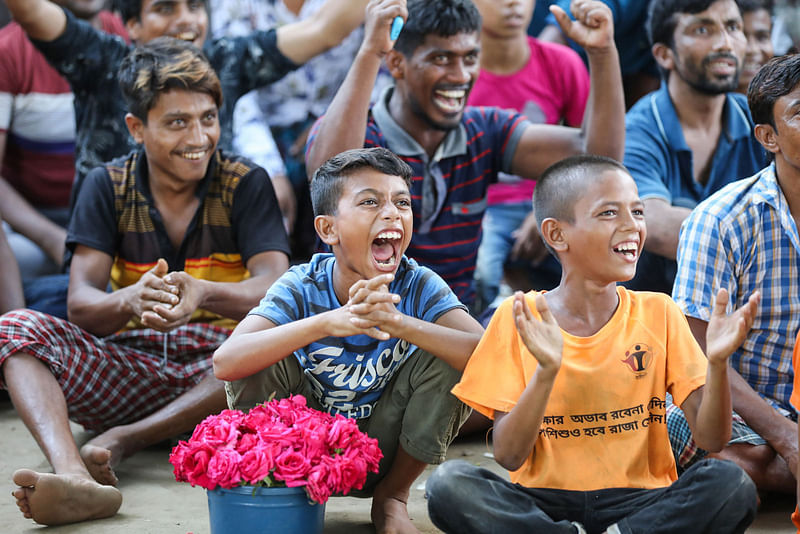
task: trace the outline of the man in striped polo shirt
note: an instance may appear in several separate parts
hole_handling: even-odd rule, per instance
[[[277,202],[266,172],[249,161],[217,150],[220,131],[218,115],[222,97],[220,82],[205,56],[191,44],[165,36],[135,50],[121,65],[120,82],[130,111],[124,120],[140,148],[89,173],[78,197],[68,231],[67,246],[73,251],[68,302],[70,322],[30,310],[12,311],[0,318],[0,387],[6,387],[19,414],[53,466],[54,474],[21,469],[13,474],[17,504],[24,515],[42,524],[63,524],[113,515],[122,503],[113,466],[139,449],[193,428],[203,417],[226,408],[224,386],[211,375],[211,354],[288,266],[288,245]],[[69,419],[98,434],[79,451],[70,431]]]
[[[365,38],[345,81],[308,140],[307,167],[310,173],[331,156],[350,148],[382,146],[392,150],[411,166],[415,174],[411,190],[414,216],[414,234],[407,254],[443,277],[463,303],[470,305],[474,299],[473,277],[488,186],[495,182],[500,171],[534,179],[551,164],[571,154],[586,152],[622,159],[624,142],[624,105],[619,62],[613,39],[613,27],[610,9],[599,1],[574,0],[571,8],[577,20],[573,22],[562,10],[554,10],[565,33],[588,51],[592,86],[582,129],[530,123],[516,112],[496,108],[468,107],[465,102],[479,71],[481,17],[470,0],[410,0],[406,11],[403,0],[384,0],[368,6]],[[396,85],[387,89],[371,109],[368,101],[381,61],[385,60]],[[390,39],[390,27],[394,18],[411,14],[395,44]]]

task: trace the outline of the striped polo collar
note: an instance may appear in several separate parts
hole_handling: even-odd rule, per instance
[[[426,152],[392,117],[388,108],[388,103],[393,91],[394,85],[385,88],[372,108],[372,116],[385,139],[389,149],[397,155],[406,156],[419,156],[427,160]],[[438,161],[448,158],[467,154],[467,132],[462,122],[457,127],[450,130],[437,148],[432,161]]]

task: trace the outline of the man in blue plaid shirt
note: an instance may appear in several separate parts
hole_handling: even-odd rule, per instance
[[[720,288],[728,288],[731,309],[738,307],[757,289],[763,297],[754,324],[746,341],[731,357],[731,383],[734,413],[733,438],[719,456],[733,460],[745,469],[762,491],[794,492],[798,456],[796,412],[789,404],[793,381],[792,354],[795,337],[800,327],[800,240],[797,221],[800,215],[800,68],[800,56],[777,57],[762,68],[749,86],[748,101],[755,125],[755,135],[775,161],[752,177],[730,184],[699,205],[682,226],[678,251],[678,270],[672,296],[686,314],[696,338],[704,347],[706,329],[711,311],[708,304]],[[690,441],[675,453],[684,466],[703,454]],[[668,420],[671,435],[681,433],[680,411]]]

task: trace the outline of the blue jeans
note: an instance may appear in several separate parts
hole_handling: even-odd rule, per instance
[[[482,223],[482,237],[477,256],[475,274],[478,296],[483,308],[491,305],[498,293],[500,282],[503,277],[503,267],[510,253],[515,240],[511,233],[517,230],[531,211],[531,202],[525,203],[491,205],[487,208]]]
[[[540,532],[572,534],[580,532],[573,522],[580,523],[588,534],[604,532],[668,534],[681,533],[743,533],[756,516],[756,490],[754,484],[744,471],[732,462],[706,459],[695,464],[670,486],[656,489],[619,488],[584,492],[524,487],[510,482],[485,469],[474,466],[462,460],[449,461],[439,466],[428,480],[426,486],[429,514],[433,524],[446,533],[471,534],[507,534]]]
[[[69,281],[69,273],[63,273],[39,277],[23,283],[23,287],[26,307],[61,319],[68,320],[67,311],[67,296]]]
[[[518,229],[531,211],[531,202],[490,205],[487,209],[482,222],[482,237],[476,261],[475,277],[478,301],[476,310],[480,311],[489,307],[495,307],[500,303],[494,303],[499,291],[500,283],[503,279],[505,269],[510,268],[524,272],[529,286],[523,289],[551,289],[559,284],[561,272],[560,264],[551,254],[534,267],[526,259],[509,263],[509,257],[515,241],[511,234]]]

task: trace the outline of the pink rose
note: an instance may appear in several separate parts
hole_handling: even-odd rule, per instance
[[[265,479],[270,475],[270,471],[275,467],[275,456],[278,451],[275,447],[260,443],[245,453],[241,458],[240,467],[241,474],[244,480],[251,484],[255,484]]]
[[[309,460],[301,454],[293,450],[286,450],[276,457],[275,462],[275,469],[273,475],[276,480],[283,480],[287,487],[292,487],[305,485],[305,479],[311,467]]]
[[[235,449],[238,453],[243,454],[249,451],[258,445],[261,441],[257,435],[252,433],[246,433],[242,434],[237,444],[236,443]]]
[[[337,458],[341,461],[341,469],[342,483],[343,489],[342,493],[346,494],[351,488],[361,489],[366,480],[367,472],[367,461],[359,455],[357,450],[349,450]]]
[[[185,454],[183,457],[183,467],[185,478],[191,485],[198,485],[207,489],[213,489],[216,484],[210,480],[207,474],[208,465],[214,454],[213,448],[204,443],[188,443]]]
[[[327,442],[332,449],[347,449],[355,444],[362,435],[355,421],[344,417],[338,414],[330,426],[328,431]]]
[[[196,427],[190,441],[202,441],[214,447],[234,447],[241,433],[238,427],[243,418],[243,413],[231,410],[225,410],[217,415],[213,415],[208,417]]]
[[[238,485],[242,478],[239,467],[242,456],[233,449],[219,449],[214,455],[208,463],[207,470],[208,477],[211,482],[224,488],[231,488]]]
[[[312,501],[322,504],[326,502],[334,490],[328,479],[328,472],[326,464],[321,463],[313,467],[307,478],[306,492]]]

